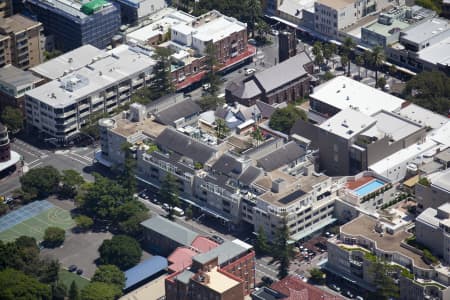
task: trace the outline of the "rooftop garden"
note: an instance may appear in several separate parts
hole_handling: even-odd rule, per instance
[[[416,240],[416,236],[413,236],[406,239],[405,238],[405,242],[409,245],[418,249],[422,251],[422,259],[427,263],[433,265],[435,265],[439,263],[439,259],[431,253],[431,251],[422,244],[420,243]]]

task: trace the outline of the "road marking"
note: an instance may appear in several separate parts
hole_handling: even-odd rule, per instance
[[[30,162],[26,162],[27,165],[30,165],[40,160],[39,158],[35,160]]]
[[[29,166],[30,170],[32,168],[34,168],[42,164],[42,162],[38,162],[38,163],[32,166]]]
[[[92,163],[92,159],[90,158],[88,158],[84,156],[80,155],[76,153],[70,153],[74,155],[75,155],[80,158],[83,159],[87,160],[88,162]]]
[[[89,164],[84,161],[82,161],[71,156],[67,155],[64,156],[67,157],[80,163],[86,166],[87,166],[91,165]]]
[[[12,146],[13,150],[15,150],[20,153],[20,152],[28,154],[35,157],[39,157],[38,155],[22,148],[22,147],[13,146],[13,148]]]

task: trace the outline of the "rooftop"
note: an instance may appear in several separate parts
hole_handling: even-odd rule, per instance
[[[444,125],[430,133],[429,136],[432,140],[446,147],[450,147],[450,122],[448,122],[444,124]]]
[[[356,1],[352,0],[318,0],[317,3],[331,7],[337,9],[343,8],[353,4]]]
[[[432,18],[434,19],[427,20],[415,26],[405,30],[402,39],[407,40],[411,42],[419,44],[424,42],[428,40],[437,35],[441,34],[450,29],[449,24],[447,20],[442,18]]]
[[[167,259],[170,263],[169,267],[170,271],[175,272],[181,271],[187,268],[192,265],[192,257],[198,254],[195,250],[189,247],[179,247],[174,251],[173,251]]]
[[[385,135],[389,136],[392,140],[397,141],[402,139],[416,132],[423,127],[419,125],[398,115],[384,111],[381,111],[372,116],[372,117],[377,120],[376,126],[372,127],[362,134],[368,136],[374,136],[380,138],[384,137]]]
[[[192,242],[191,247],[192,247],[196,249],[201,253],[203,253],[213,249],[214,247],[215,249],[218,245],[218,244],[210,239],[203,236],[199,236]]]
[[[196,281],[205,286],[221,294],[227,291],[240,284],[241,282],[238,281],[234,279],[220,271],[216,266],[209,271],[204,273],[209,276],[209,282],[204,282]]]
[[[19,14],[16,14],[10,17],[0,19],[0,34],[18,33],[32,28],[36,26],[40,26],[42,24],[41,23],[33,20],[24,16]]]
[[[199,254],[193,257],[193,260],[201,264],[205,264],[218,256],[218,264],[221,265],[225,263],[246,252],[252,248],[252,246],[238,240],[233,241],[225,241],[224,243],[209,251],[201,254]]]
[[[200,106],[195,102],[189,99],[185,100],[177,103],[176,104],[158,112],[155,115],[156,120],[162,124],[167,125],[172,125],[176,121],[182,118],[189,117],[196,114],[200,114],[201,110]]]
[[[317,287],[312,285],[305,282],[298,276],[290,275],[272,284],[270,288],[283,294],[286,296],[285,300],[298,300],[302,299],[313,300],[343,300],[344,298],[340,296],[334,295],[323,290]]]
[[[412,103],[402,108],[399,112],[400,115],[410,120],[423,126],[428,126],[434,129],[439,128],[448,122],[448,118],[442,115],[433,112],[420,106]]]
[[[419,58],[425,61],[429,62],[433,64],[445,66],[450,66],[450,54],[448,50],[450,47],[450,34],[448,37],[441,40],[434,44],[419,51]]]
[[[393,19],[391,24],[390,25],[384,24],[377,22],[375,22],[366,27],[365,28],[365,29],[387,37],[399,32],[399,31],[407,28],[411,25],[407,23],[397,19]]]
[[[121,45],[107,52],[107,56],[94,60],[88,65],[79,69],[79,70],[47,83],[28,92],[27,95],[55,108],[63,108],[74,103],[79,100],[98,91],[104,90],[112,85],[118,84],[122,80],[136,75],[143,72],[149,72],[154,64],[154,60],[151,57],[151,53],[145,53],[140,48]]]
[[[159,256],[154,256],[140,263],[134,267],[124,272],[126,278],[125,289],[127,289],[152,276],[166,269],[168,265],[166,258]]]
[[[264,170],[269,172],[279,168],[304,157],[306,153],[306,151],[296,143],[292,141],[285,144],[279,148],[263,157],[258,160],[257,162]]]
[[[239,32],[243,30],[246,30],[247,26],[245,23],[240,22],[234,18],[228,17],[222,15],[218,17],[207,22],[206,21],[209,17],[211,12],[195,19],[203,18],[206,22],[197,26],[193,27],[194,35],[193,33],[193,38],[203,41],[211,41],[215,42],[220,40],[236,32]]]
[[[413,236],[412,234],[405,231],[399,231],[392,235],[392,234],[385,233],[381,236],[378,232],[375,231],[375,226],[380,222],[376,219],[366,215],[362,215],[340,227],[341,233],[353,236],[360,236],[375,242],[376,248],[388,252],[397,252],[413,260],[415,266],[425,269],[430,269],[431,267],[423,261],[421,255],[417,254],[412,251],[401,246],[401,242],[407,238]]]
[[[441,161],[446,162],[450,162],[450,148],[446,148],[448,149],[442,151],[435,155],[435,158]]]
[[[295,56],[288,59],[287,60],[261,72],[255,74],[254,77],[259,83],[265,91],[267,93],[294,80],[295,80],[307,74],[307,73],[304,67],[307,64],[312,62],[311,58],[303,51]]]
[[[138,132],[142,132],[150,137],[155,138],[167,127],[156,122],[150,118],[146,118],[139,122],[134,122],[127,119],[121,118],[119,114],[115,121],[116,126],[110,130],[124,137],[128,137],[137,133]]]
[[[81,10],[84,5],[85,5],[95,1],[83,0],[74,1],[68,0],[30,0],[28,1],[33,2],[39,5],[45,7],[53,7],[53,9],[60,10],[73,17],[73,18],[84,19],[90,17]],[[113,7],[112,3],[101,1],[97,1],[102,3],[102,8]]]
[[[107,53],[103,50],[101,50],[89,44],[86,44],[71,51],[63,54],[59,56],[32,68],[30,70],[35,73],[43,77],[47,78],[51,80],[56,79],[70,72],[76,71],[92,62],[95,58],[107,56]]]
[[[24,86],[39,82],[41,79],[35,76],[29,71],[24,71],[12,65],[8,65],[0,69],[0,82],[7,85],[11,86],[17,89],[19,89]]]
[[[284,13],[289,15],[294,16],[299,19],[302,19],[303,15],[303,10],[308,10],[306,11],[314,12],[314,5],[315,1],[313,0],[286,0],[282,2],[283,3],[279,6],[278,10]]]
[[[449,194],[450,192],[450,169],[447,169],[447,170],[434,174],[431,180],[432,185],[440,188],[447,191]]]
[[[346,108],[352,108],[358,110],[366,115],[370,116],[382,110],[385,110],[391,112],[399,110],[404,100],[374,88],[345,76],[338,76],[319,86],[314,89],[314,93],[309,96],[312,98],[318,100],[336,108],[342,110]]]
[[[195,239],[198,235],[198,234],[183,226],[178,224],[158,215],[152,217],[141,223],[142,226],[148,229],[156,232],[182,245],[186,246],[190,246]]]
[[[346,139],[350,139],[357,135],[368,128],[372,126],[377,122],[374,117],[370,117],[363,113],[354,109],[345,108],[339,112],[335,115],[318,126],[324,130],[332,133]]]

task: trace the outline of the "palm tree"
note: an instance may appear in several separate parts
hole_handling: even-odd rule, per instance
[[[357,57],[356,55],[355,62],[358,67],[358,77],[361,78],[361,67],[364,63],[363,57],[359,55]]]
[[[256,146],[258,146],[260,142],[264,140],[264,137],[261,130],[258,126],[255,126],[253,131],[251,133],[252,138],[256,141]]]
[[[258,35],[261,36],[265,36],[270,32],[271,28],[264,20],[260,19],[258,19],[258,21],[256,25],[256,30]]]
[[[349,77],[350,75],[350,70],[351,54],[354,49],[355,46],[356,48],[356,45],[352,38],[348,37],[344,40],[344,42],[343,47],[344,45],[344,51],[347,55],[348,59],[348,69],[347,73]]]
[[[260,0],[247,0],[246,6],[249,17],[250,24],[249,25],[251,32],[252,37],[254,37],[254,33],[256,21],[261,15],[262,17],[262,11],[261,4]]]
[[[375,75],[376,87],[378,87],[378,70],[379,68],[383,63],[385,59],[385,57],[384,50],[379,46],[377,46],[373,48],[372,57],[372,61],[375,67]]]
[[[323,56],[326,61],[326,65],[328,66],[329,61],[333,55],[333,50],[331,46],[331,45],[335,45],[333,44],[328,43],[323,46]]]
[[[365,51],[363,54],[364,63],[366,71],[365,77],[367,77],[368,67],[368,66],[372,64],[372,53],[369,51]]]
[[[227,137],[225,136],[229,133],[229,129],[224,119],[219,118],[217,119],[216,120],[216,126],[215,131],[216,129],[216,134],[219,139],[222,138]]]

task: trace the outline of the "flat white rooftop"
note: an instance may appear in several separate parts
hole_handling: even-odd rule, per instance
[[[29,96],[55,108],[62,108],[74,103],[83,98],[114,85],[125,79],[142,72],[150,72],[155,60],[151,59],[152,52],[146,53],[142,52],[140,48],[131,47],[126,45],[121,45],[114,49],[107,52],[108,55],[70,74],[36,88],[26,93]]]
[[[63,76],[65,74],[72,72],[81,68],[89,64],[94,58],[106,56],[106,51],[97,48],[89,44],[87,44],[59,56],[41,64],[30,69],[34,73],[43,77],[53,80]]]
[[[206,23],[196,28],[193,28],[194,33],[193,38],[203,41],[211,41],[215,42],[224,38],[232,34],[246,29],[246,24],[238,21],[232,18],[221,16]]]
[[[434,174],[432,174],[431,178],[429,178],[432,184],[433,185],[440,188],[445,190],[449,192],[450,194],[450,169],[447,169],[447,170]]]
[[[310,97],[334,107],[342,110],[346,108],[351,108],[356,109],[365,114],[370,116],[382,110],[385,110],[391,112],[400,110],[402,104],[404,100],[349,78],[345,76],[339,76],[315,88],[314,93],[310,95]]]
[[[436,142],[447,147],[450,147],[450,122],[447,122],[446,124],[439,128],[433,131],[429,134],[429,137]]]
[[[377,124],[372,128],[376,128],[377,131],[383,135],[387,135],[391,137],[395,141],[400,140],[416,132],[423,127],[411,121],[404,119],[397,115],[383,111],[381,111],[372,116],[377,120]],[[374,136],[380,137],[375,133]]]
[[[375,118],[366,115],[360,112],[353,109],[346,108],[324,122],[318,127],[329,132],[337,135],[344,138],[349,139],[363,131],[372,126],[377,122]]]
[[[428,126],[434,129],[440,128],[448,122],[448,118],[442,115],[433,112],[420,106],[411,103],[399,111],[399,114],[404,117],[423,126]]]
[[[450,36],[443,39],[436,43],[418,52],[419,58],[425,61],[429,62],[433,64],[440,64],[444,66],[450,66]]]

